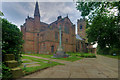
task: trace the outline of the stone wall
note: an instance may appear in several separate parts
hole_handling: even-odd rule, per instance
[[[83,39],[83,41],[81,40],[76,39],[76,52],[83,52],[87,53],[88,52],[87,45]]]

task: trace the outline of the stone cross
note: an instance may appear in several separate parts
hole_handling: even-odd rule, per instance
[[[59,45],[61,48],[61,42],[62,44],[61,37],[61,26],[59,26],[59,37],[60,35]]]
[[[62,36],[61,31],[61,26],[59,26],[59,37],[60,35],[59,39],[60,37],[59,42],[59,46],[57,50],[56,54],[53,55],[54,58],[58,58],[69,57],[69,55],[65,54],[64,50],[63,49],[61,43],[62,43],[61,36],[62,38],[61,34]]]

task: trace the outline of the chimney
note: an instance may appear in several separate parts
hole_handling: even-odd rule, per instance
[[[62,16],[58,16],[57,20],[62,19]]]

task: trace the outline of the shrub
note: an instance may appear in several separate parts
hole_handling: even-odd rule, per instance
[[[112,55],[115,53],[117,55],[119,55],[120,53],[120,49],[116,48],[112,48],[109,53]]]
[[[20,30],[18,29],[16,25],[12,24],[5,19],[2,19],[2,60],[3,58],[2,62],[3,60],[2,69],[2,77],[5,78],[12,78],[12,76],[10,72],[10,69],[4,64],[5,60],[4,61],[5,54],[14,54],[15,56],[15,60],[19,62],[20,63],[21,63],[21,59],[22,49],[23,40],[22,39],[22,34]]]
[[[98,45],[97,50],[97,54],[109,55],[113,55],[115,53],[117,55],[119,55],[120,53],[120,48],[116,47],[117,46],[112,46],[109,48],[100,48]]]
[[[14,54],[15,55],[15,59],[19,62],[21,62],[20,58],[21,56],[22,50],[21,52],[23,42],[22,38],[22,34],[20,30],[19,31],[19,27],[18,29],[17,26],[13,24],[12,24],[5,19],[2,19],[2,48],[3,62],[4,60],[4,54]]]
[[[2,78],[12,78],[11,71],[10,73],[10,68],[8,68],[3,62],[2,64]]]
[[[84,57],[84,53],[83,55],[82,53],[80,57]]]

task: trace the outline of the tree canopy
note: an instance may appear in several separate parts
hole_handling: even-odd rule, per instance
[[[19,31],[19,27],[18,29],[17,26],[9,22],[8,20],[4,19],[3,19],[0,17],[0,49],[2,50],[0,50],[2,53],[2,78],[12,78],[12,77],[11,73],[10,68],[5,65],[4,57],[6,57],[3,55],[8,54],[14,54],[15,55],[15,59],[20,63],[21,63],[21,59],[22,47],[23,42],[22,38],[22,34],[20,30]],[[0,10],[0,15],[1,16],[5,16],[4,15]]]
[[[100,49],[109,48],[111,49],[116,48],[118,49],[120,44],[120,24],[119,20],[120,22],[120,16],[119,18],[120,14],[119,12],[120,10],[120,2],[79,2],[78,0],[77,5],[77,11],[78,9],[81,13],[81,16],[83,16],[83,18],[88,17],[86,21],[88,22],[87,24],[87,28],[86,32],[87,34],[88,42],[91,43],[95,44],[97,42]],[[115,10],[118,12],[113,12],[113,10]],[[116,13],[118,14],[115,14]]]
[[[0,10],[0,16],[4,16],[4,15]]]

